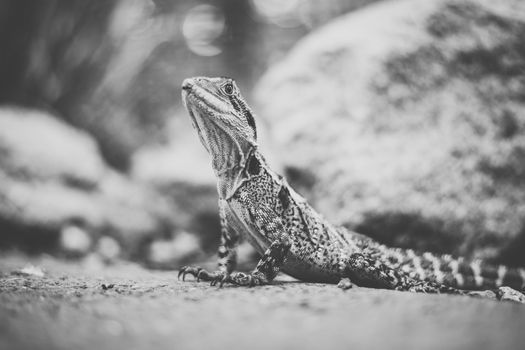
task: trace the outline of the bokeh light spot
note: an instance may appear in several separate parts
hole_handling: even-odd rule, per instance
[[[187,45],[190,50],[196,54],[202,56],[214,56],[220,54],[223,50],[213,42],[222,35],[225,29],[225,17],[222,11],[216,6],[206,4],[193,7],[188,13],[185,18],[182,27],[182,31]]]
[[[296,27],[302,24],[300,13],[301,7],[301,0],[290,0],[286,1],[276,0],[252,0],[252,3],[258,14],[264,18],[267,21],[283,28],[291,28]]]

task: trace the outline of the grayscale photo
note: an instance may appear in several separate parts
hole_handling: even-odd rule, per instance
[[[525,347],[525,0],[0,0],[0,349],[114,349],[118,350],[151,349],[313,349],[521,349]]]

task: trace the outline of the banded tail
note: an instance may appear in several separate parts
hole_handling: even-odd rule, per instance
[[[412,277],[422,280],[429,280],[444,284],[455,288],[469,290],[477,290],[494,289],[503,286],[507,286],[520,291],[525,291],[525,268],[513,268],[502,265],[495,265],[487,263],[479,259],[473,260],[469,260],[462,258],[455,258],[449,255],[437,255],[430,253],[417,254],[412,250],[393,249],[392,253],[390,257],[396,260],[396,267],[407,273]]]

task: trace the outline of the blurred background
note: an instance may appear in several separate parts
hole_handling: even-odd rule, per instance
[[[111,263],[125,258],[156,268],[174,268],[184,263],[214,260],[219,234],[216,186],[210,163],[181,105],[180,88],[183,78],[198,75],[234,77],[257,115],[261,146],[274,168],[286,175],[290,183],[330,220],[392,245],[483,258],[512,265],[525,265],[525,43],[525,7],[521,0],[502,0],[496,4],[487,0],[324,0],[213,0],[118,0],[96,1],[64,0],[0,0],[0,250],[51,254],[62,258]],[[244,261],[257,259],[248,247],[241,254]]]

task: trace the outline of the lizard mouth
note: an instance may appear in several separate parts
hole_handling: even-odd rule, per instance
[[[202,117],[201,117],[197,107],[193,106],[199,102],[189,91],[183,90],[182,93],[182,98],[183,104],[185,108],[188,112],[193,127],[196,131],[204,147],[209,154],[210,150],[208,144],[206,135],[204,130],[205,128],[201,125],[202,121]]]

